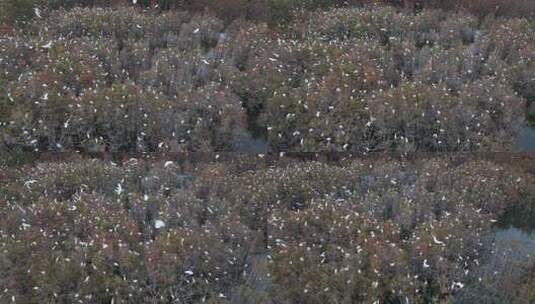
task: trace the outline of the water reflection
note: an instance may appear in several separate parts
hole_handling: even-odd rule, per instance
[[[236,151],[243,153],[267,153],[269,150],[269,144],[264,140],[260,138],[253,137],[249,132],[243,132],[243,133],[236,135],[234,139],[233,146]]]
[[[500,254],[510,253],[509,258],[518,262],[525,258],[535,257],[535,208],[528,204],[526,204],[521,207],[512,208],[506,212],[498,224],[498,228],[495,234],[495,250]]]
[[[519,147],[522,151],[529,152],[535,152],[535,127],[525,126],[522,130],[519,140]]]
[[[532,206],[532,204],[526,204],[521,207],[512,208],[505,213],[498,224],[498,226],[501,230],[505,230],[511,228],[511,227],[520,229],[527,233],[535,234],[535,206]]]
[[[494,249],[497,255],[504,255],[506,261],[515,262],[528,261],[530,258],[535,257],[535,235],[514,227],[510,227],[506,229],[500,229],[495,234],[494,245]]]
[[[484,255],[483,262],[472,274],[467,287],[456,294],[454,303],[466,304],[479,303],[532,303],[526,302],[521,291],[524,290],[527,278],[531,277],[531,272],[534,266],[535,260],[535,232],[531,223],[531,226],[522,224],[523,229],[507,224],[497,229],[490,238],[490,247],[488,252]]]

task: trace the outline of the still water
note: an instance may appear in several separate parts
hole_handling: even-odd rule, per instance
[[[525,126],[522,130],[519,140],[519,148],[524,152],[535,152],[535,127],[533,127]]]
[[[509,251],[517,260],[535,257],[535,202],[529,202],[521,207],[511,209],[505,213],[498,223],[498,228],[495,234],[495,244],[497,251]]]

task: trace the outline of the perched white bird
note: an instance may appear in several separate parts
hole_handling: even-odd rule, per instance
[[[116,186],[115,191],[115,192],[117,195],[121,195],[123,193],[123,189],[121,184],[120,183]]]
[[[190,276],[194,274],[193,271],[189,270],[187,270],[183,272],[187,275],[191,275]]]
[[[42,18],[40,9],[38,8],[34,8],[35,15],[39,18]]]
[[[427,264],[427,259],[424,259],[423,263],[423,267],[425,268],[429,268],[430,267],[428,263]]]
[[[24,184],[25,187],[30,188],[29,186],[37,182],[35,181],[37,180],[28,180],[30,181],[26,181]]]
[[[192,32],[195,34],[199,33],[200,29],[198,28],[197,28]]]
[[[433,241],[434,243],[442,246],[445,246],[445,243],[439,240],[433,235],[432,234]]]
[[[167,161],[166,163],[165,161],[164,167],[166,167],[166,168],[174,164],[173,163],[172,161]]]
[[[165,225],[166,227],[165,222],[162,222],[164,221],[157,219],[159,220],[155,220],[154,222],[154,226],[156,229],[160,229],[165,227]]]
[[[52,41],[50,41],[46,44],[41,46],[41,48],[48,49],[50,49],[52,46]]]

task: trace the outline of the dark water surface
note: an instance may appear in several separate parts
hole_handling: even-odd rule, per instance
[[[525,126],[522,130],[521,135],[519,139],[519,148],[524,152],[535,152],[535,127]]]
[[[507,211],[498,223],[498,228],[495,234],[495,240],[497,249],[503,250],[508,248],[514,252],[518,258],[522,258],[522,256],[529,255],[535,258],[535,202],[528,203],[521,207],[513,208]]]

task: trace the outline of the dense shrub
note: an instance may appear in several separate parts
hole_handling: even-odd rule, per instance
[[[12,24],[16,22],[21,23],[25,22],[32,18],[34,12],[33,10],[35,6],[37,1],[33,0],[2,0],[0,3],[0,24],[5,23]]]
[[[530,99],[529,81],[534,43],[528,23],[522,20],[498,21],[489,27],[479,28],[476,18],[461,14],[455,15],[437,11],[424,11],[416,15],[401,14],[390,7],[376,10],[344,9],[316,13],[292,25],[288,31],[270,39],[259,39],[257,44],[248,44],[249,55],[240,55],[248,63],[240,63],[246,73],[235,86],[245,105],[259,117],[258,124],[267,131],[267,139],[275,150],[296,150],[303,151],[347,149],[361,151],[390,149],[436,151],[507,149],[504,139],[514,138],[519,126],[516,117],[521,117],[526,105],[525,100],[515,95]],[[508,36],[510,43],[490,42],[509,31],[516,31]],[[486,88],[488,93],[477,92],[479,102],[471,97],[477,87]]]
[[[207,13],[193,16],[183,12],[138,11],[133,8],[105,9],[78,8],[67,11],[54,11],[31,27],[27,36],[5,37],[2,48],[3,90],[2,122],[5,126],[1,131],[4,147],[19,150],[37,149],[41,150],[132,151],[233,150],[240,138],[250,133],[266,142],[273,151],[322,151],[331,150],[376,151],[380,150],[425,151],[510,150],[522,121],[522,113],[533,98],[532,85],[535,42],[530,23],[524,19],[502,19],[488,18],[482,24],[472,15],[427,9],[417,14],[400,12],[390,7],[370,8],[345,8],[299,15],[297,21],[288,23],[285,31],[274,31],[265,25],[236,22],[229,26]],[[110,112],[120,98],[127,98],[132,108]]]
[[[328,303],[372,301],[446,302],[456,299],[468,299],[480,290],[491,290],[495,296],[512,300],[531,299],[529,271],[491,274],[509,254],[494,254],[492,223],[511,207],[526,208],[533,196],[533,176],[519,172],[511,165],[479,160],[453,161],[435,159],[408,162],[383,159],[357,160],[328,165],[315,162],[279,161],[268,167],[257,162],[253,170],[242,170],[231,162],[205,163],[194,166],[172,162],[148,162],[132,159],[118,165],[99,161],[77,160],[65,163],[40,163],[35,166],[3,170],[0,176],[0,213],[5,220],[0,223],[0,267],[2,271],[0,299],[35,303],[44,301],[121,302],[247,303],[251,301],[291,303]],[[518,294],[509,293],[510,288],[494,289],[497,284],[507,284],[507,279],[524,287]],[[523,266],[507,264],[513,270]]]
[[[521,163],[438,157],[410,161],[382,158],[323,163],[262,155],[237,155],[232,152],[255,150],[281,152],[351,151],[356,152],[410,152],[513,151],[526,109],[533,118],[535,66],[535,38],[532,19],[511,17],[528,15],[529,2],[475,1],[471,2],[403,1],[394,3],[407,9],[383,6],[356,7],[371,1],[276,0],[262,1],[143,1],[114,8],[84,7],[113,5],[108,1],[0,1],[0,27],[0,274],[0,302],[121,303],[406,303],[534,302],[533,259],[503,251],[496,228],[509,214],[522,209],[524,219],[532,217],[535,179]],[[115,158],[116,163],[85,158],[71,152],[144,152],[194,152],[178,162]],[[66,152],[68,162],[46,162],[47,152]],[[36,155],[42,159],[10,168]],[[425,7],[455,9],[458,4],[466,7],[455,12]]]
[[[218,92],[216,88],[194,94],[182,95],[183,101],[175,102],[133,85],[128,84],[90,91],[78,97],[71,95],[70,99],[52,95],[44,101],[45,107],[30,102],[24,103],[15,96],[16,102],[20,102],[18,108],[9,114],[8,119],[13,122],[5,127],[3,140],[7,147],[15,147],[20,146],[48,151],[53,150],[68,151],[81,149],[90,152],[115,151],[198,150],[228,149],[232,141],[233,131],[240,123],[240,106],[229,104],[227,99],[233,97],[228,93]]]
[[[511,17],[534,17],[535,5],[529,0],[458,0],[450,1],[428,0],[311,0],[212,0],[138,0],[137,6],[162,10],[176,9],[196,13],[209,11],[215,14],[228,24],[235,20],[244,18],[255,21],[266,22],[276,26],[286,26],[301,11],[309,11],[317,9],[326,9],[336,7],[367,6],[381,4],[403,9],[409,12],[416,12],[424,8],[438,8],[448,10],[463,10],[482,17],[489,15]],[[104,7],[131,6],[132,2],[124,0],[113,1],[107,0],[1,0],[0,5],[0,23],[24,25],[36,16],[34,8],[38,8],[45,12],[52,9],[79,7]]]
[[[345,168],[331,168],[316,164],[291,167],[245,179],[256,185],[262,184],[269,187],[261,190],[251,184],[237,190],[237,195],[245,199],[245,203],[255,207],[251,214],[256,219],[267,218],[267,240],[266,251],[272,259],[269,264],[273,280],[276,300],[282,302],[328,303],[371,301],[445,301],[467,280],[464,269],[474,267],[482,260],[485,249],[484,235],[494,214],[500,214],[506,206],[501,204],[515,196],[508,187],[521,180],[507,177],[507,173],[489,163],[471,163],[449,170],[435,162],[427,162],[417,169],[410,167],[400,170],[404,166],[394,163],[371,167],[357,163]],[[278,185],[282,190],[272,190],[271,182],[266,183],[264,178],[273,174],[283,178]],[[319,173],[333,176],[333,185],[323,185],[326,180],[315,175]],[[490,196],[469,195],[465,189],[477,189]],[[313,185],[313,197],[305,194],[307,187]],[[467,261],[475,262],[469,267]],[[257,178],[265,182],[258,184]],[[468,231],[459,227],[470,227]],[[437,175],[430,172],[444,172]],[[264,202],[260,206],[254,202]]]
[[[490,14],[500,16],[529,17],[533,17],[535,13],[535,5],[532,1],[526,0],[513,0],[509,1],[503,0],[475,0],[473,1],[465,0],[458,1],[458,5],[468,10],[473,13],[478,15],[483,16]]]
[[[137,13],[132,9],[125,8],[116,10],[102,9],[75,9],[66,13],[56,12],[51,14],[46,26],[38,29],[40,40],[29,40],[19,47],[19,40],[7,37],[1,53],[6,57],[3,80],[6,84],[6,101],[2,103],[2,139],[4,148],[19,150],[60,151],[133,151],[230,150],[233,146],[233,138],[245,128],[245,118],[240,101],[226,86],[233,74],[233,68],[223,63],[224,45],[218,46],[222,23],[214,18],[189,17],[180,13],[171,13],[161,16]],[[24,48],[24,52],[14,53],[17,48]],[[42,48],[48,42],[51,48]]]

